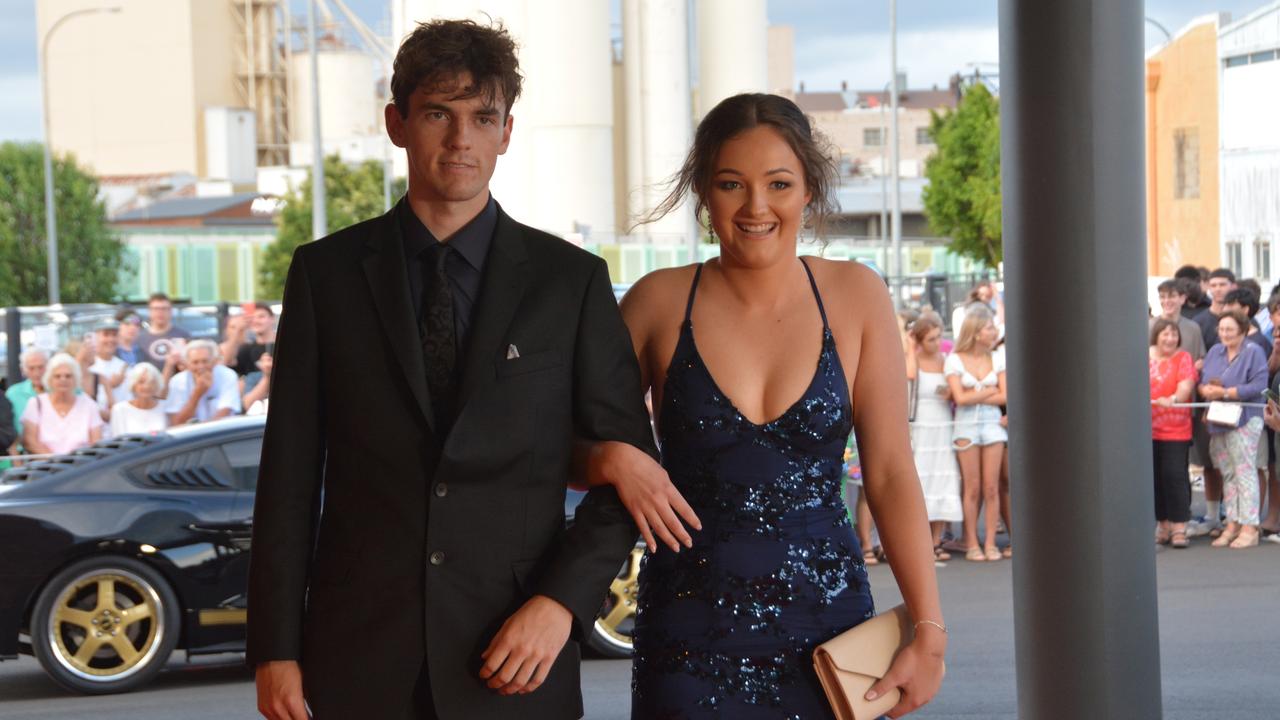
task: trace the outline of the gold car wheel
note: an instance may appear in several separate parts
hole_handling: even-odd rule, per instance
[[[622,651],[630,652],[632,645],[631,627],[636,615],[638,595],[638,579],[644,552],[643,546],[633,549],[622,569],[611,585],[605,604],[597,618],[595,625],[602,638]]]
[[[117,681],[132,675],[148,665],[162,643],[166,631],[160,598],[154,587],[141,577],[122,569],[105,569],[88,572],[71,581],[58,596],[50,613],[47,630],[50,646],[58,663],[75,676],[95,682]]]

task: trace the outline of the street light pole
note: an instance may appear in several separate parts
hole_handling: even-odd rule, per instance
[[[894,303],[896,307],[902,303],[901,289],[905,274],[902,251],[902,221],[900,183],[899,100],[900,91],[897,58],[897,0],[890,0],[891,44],[891,81],[892,89],[890,100],[891,119],[890,124],[892,191],[892,207],[891,232],[894,258],[893,263],[893,272],[897,283],[894,294]]]
[[[67,21],[76,16],[100,13],[117,13],[121,11],[120,6],[87,8],[73,11],[59,18],[43,36],[40,49],[40,71],[42,86],[42,108],[44,137],[43,152],[46,222],[48,293],[50,305],[60,304],[57,230],[50,128],[50,117],[48,99],[48,72],[47,49],[50,40],[55,31]]]
[[[1166,36],[1166,42],[1172,42],[1172,36],[1168,29],[1163,25],[1149,16],[1144,16],[1145,23],[1152,25],[1161,31]]]
[[[310,47],[310,66],[312,101],[313,165],[312,181],[313,227],[313,239],[318,239],[327,235],[327,219],[323,149],[321,131],[320,96],[318,64],[318,49],[315,10],[316,0],[308,0],[307,22]]]

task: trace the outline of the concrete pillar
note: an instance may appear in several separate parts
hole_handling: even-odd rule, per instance
[[[1153,499],[1146,351],[1143,125],[1143,4],[1141,0],[1000,0],[1000,34],[1006,302],[1008,306],[1010,441],[1016,542],[1014,592],[1019,717],[1029,720],[1093,718],[1136,720],[1162,717],[1154,549],[1152,541]]]

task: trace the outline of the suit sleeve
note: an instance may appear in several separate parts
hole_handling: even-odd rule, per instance
[[[17,432],[14,420],[14,414],[12,406],[6,395],[0,395],[0,454],[7,454],[8,450],[14,443],[17,439]]]
[[[599,260],[594,266],[581,311],[573,363],[574,380],[572,401],[577,434],[587,440],[628,442],[658,457],[640,386],[640,372],[633,346],[612,292],[605,263]],[[565,532],[549,566],[537,582],[537,593],[553,598],[570,610],[575,618],[578,637],[588,636],[608,589],[638,537],[638,530],[611,485],[593,487],[577,508],[573,525]]]
[[[281,319],[275,348],[271,405],[264,436],[253,522],[252,554],[250,562],[247,661],[251,666],[269,660],[298,660],[301,652],[301,634],[308,575],[318,512],[325,451],[318,329],[303,245],[294,254],[286,281]]]

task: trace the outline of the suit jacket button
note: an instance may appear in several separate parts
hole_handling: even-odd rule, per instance
[[[445,555],[443,551],[434,551],[430,556],[430,563],[435,566],[439,566],[443,564],[445,560]]]
[[[442,482],[436,485],[434,491],[436,496],[442,498],[446,496],[448,491],[447,484]]]

